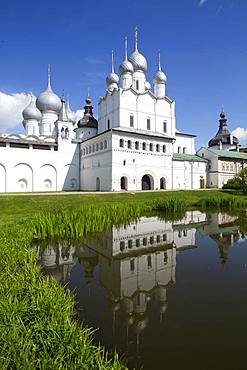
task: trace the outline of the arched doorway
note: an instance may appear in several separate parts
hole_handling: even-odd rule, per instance
[[[127,177],[123,176],[122,178],[121,176],[121,190],[127,190],[128,186],[127,181]]]
[[[142,190],[152,190],[153,188],[153,180],[152,176],[146,174],[146,176],[145,174],[142,178]]]
[[[165,190],[166,188],[166,180],[163,176],[160,180],[160,188],[161,190]]]
[[[96,191],[100,191],[100,180],[98,176],[96,179]]]
[[[206,188],[205,187],[205,180],[202,175],[201,177],[200,175],[200,189]]]

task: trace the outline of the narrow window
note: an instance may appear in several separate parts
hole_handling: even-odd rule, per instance
[[[108,131],[110,128],[110,120],[108,118],[107,125]]]
[[[158,244],[159,242],[160,244],[160,235],[157,235],[157,240],[156,238]]]
[[[137,140],[135,143],[135,149],[138,150],[139,150],[139,142]]]
[[[165,234],[163,234],[163,241],[165,241],[166,243],[167,239],[167,235]]]
[[[163,153],[166,153],[166,145],[163,145]]]
[[[132,240],[128,240],[128,248],[132,248],[133,245]]]
[[[122,252],[125,248],[125,243],[126,242],[122,241],[120,243],[120,249]]]
[[[167,123],[165,120],[163,123],[163,132],[166,133],[167,131]]]
[[[92,150],[90,145],[89,150],[89,154],[90,154]]]
[[[127,146],[128,144],[128,149],[131,149],[132,147],[131,140],[128,140]]]
[[[100,148],[102,151],[103,147],[103,142],[100,142]]]
[[[96,143],[96,151],[100,150],[99,149],[99,145],[100,144]]]
[[[85,149],[83,149],[83,155],[85,155]]]
[[[154,236],[150,237],[150,244],[154,244],[154,237],[152,237]]]
[[[134,127],[134,117],[131,113],[130,118],[130,127]]]
[[[137,248],[140,247],[140,239],[136,239],[136,246]]]
[[[151,129],[151,125],[150,118],[148,118],[147,121],[147,130],[150,130]]]
[[[150,143],[149,148],[150,151],[153,151],[153,145],[154,144]]]
[[[95,144],[93,144],[93,152],[95,152]]]
[[[142,144],[142,149],[145,150],[146,150],[146,143],[144,141]]]
[[[130,262],[130,270],[132,271],[136,270],[135,269],[134,259],[131,259]]]
[[[164,264],[167,264],[168,259],[167,252],[165,252],[164,255]]]
[[[107,141],[105,139],[104,144],[104,149],[108,148],[107,147]]]
[[[139,90],[139,80],[137,80],[136,83],[136,90]]]
[[[124,140],[122,139],[120,139],[119,144],[119,146],[123,148],[124,146]]]
[[[156,144],[156,151],[159,152],[160,150],[160,145],[158,144]]]
[[[124,167],[126,164],[126,160],[124,160],[123,163]]]
[[[148,254],[147,259],[148,268],[152,268],[152,264],[151,255],[149,255]]]
[[[183,154],[186,154],[186,147],[184,147],[183,150]]]
[[[178,147],[178,153],[181,153],[181,147]]]
[[[88,154],[88,147],[86,147],[86,154]]]
[[[147,238],[145,238],[147,237],[143,238],[143,246],[146,246],[147,244]]]

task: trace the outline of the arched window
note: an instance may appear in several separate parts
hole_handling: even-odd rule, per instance
[[[95,152],[95,144],[93,144],[93,148],[92,151]]]
[[[69,137],[69,130],[67,127],[65,130],[65,139],[67,139],[68,141]]]
[[[90,154],[92,150],[91,146],[89,146],[89,154]]]
[[[187,150],[186,151],[186,147],[183,147],[183,154],[186,154]]]
[[[124,146],[124,141],[125,140],[121,139],[119,141],[119,146],[123,148]]]
[[[107,123],[107,128],[109,131],[110,127],[110,120],[108,118]]]
[[[145,150],[146,150],[146,143],[144,141],[142,144],[142,149]]]
[[[130,150],[132,147],[132,145],[131,140],[128,140],[127,145]]]
[[[158,144],[156,144],[156,152],[159,152],[160,150],[160,145]]]
[[[100,150],[104,149],[103,148],[103,142],[100,142]]]
[[[104,149],[108,148],[107,147],[107,141],[105,139],[104,144]]]
[[[99,149],[99,145],[100,144],[96,143],[96,151],[100,150]]]
[[[136,80],[136,90],[139,90],[139,82],[140,81]]]
[[[153,144],[151,142],[149,145],[149,150],[152,151],[153,151]]]
[[[181,147],[179,145],[178,149],[178,153],[181,153]]]
[[[88,154],[88,147],[86,147],[86,154]]]
[[[166,153],[166,145],[163,145],[163,153]]]
[[[135,143],[135,149],[138,150],[139,150],[139,142],[137,140]]]
[[[83,150],[83,155],[85,155],[85,147]]]

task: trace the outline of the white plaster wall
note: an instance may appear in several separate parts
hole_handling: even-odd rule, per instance
[[[69,144],[59,146],[58,151],[48,150],[32,149],[32,144],[30,149],[22,148],[0,147],[0,187],[1,191],[11,192],[30,191],[43,191],[52,190],[56,191],[67,190],[79,190],[79,148],[77,148],[77,144],[69,143]],[[76,180],[76,187],[71,189],[70,184],[72,179]],[[4,180],[4,173],[6,173],[6,183]],[[7,171],[3,170],[4,167]],[[6,185],[4,186],[4,181]]]
[[[207,181],[206,177],[206,173],[207,163],[205,162],[199,162],[179,161],[175,161],[174,159],[173,164],[173,189],[193,189],[195,190],[200,189],[200,179],[202,176],[205,181],[205,187]]]
[[[195,138],[193,137],[188,136],[184,136],[176,134],[176,140],[174,144],[174,153],[179,153],[179,148],[181,148],[180,154],[181,153],[183,153],[183,149],[185,148],[185,154],[195,154]]]

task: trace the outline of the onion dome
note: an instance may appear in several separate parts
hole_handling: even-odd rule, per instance
[[[61,109],[61,103],[60,99],[52,90],[51,85],[50,70],[50,66],[48,66],[48,85],[46,90],[40,94],[40,95],[37,99],[36,104],[37,108],[42,112],[49,111],[53,111],[57,113],[59,113]]]
[[[232,135],[228,129],[227,123],[227,119],[225,114],[222,109],[222,112],[220,113],[219,128],[214,138],[211,139],[208,144],[209,147],[218,146],[222,144],[223,146],[226,145],[237,145],[240,143],[239,142],[238,138]]]
[[[131,73],[131,75],[134,71],[134,69],[132,63],[128,60],[127,43],[127,37],[125,37],[125,59],[121,64],[119,68],[119,72],[121,76],[122,75],[126,73]]]
[[[78,128],[86,127],[95,128],[97,129],[98,127],[98,122],[93,116],[93,107],[91,104],[91,99],[88,95],[85,101],[86,103],[84,107],[84,116],[78,122]]]
[[[158,70],[153,77],[153,83],[156,84],[165,84],[167,80],[167,78],[165,74],[161,69],[160,56],[160,52],[158,52]]]
[[[31,96],[31,100],[28,106],[23,110],[22,114],[25,121],[29,120],[33,120],[40,121],[41,117],[42,117],[41,113],[37,108],[35,104],[35,98],[32,94]]]
[[[114,66],[114,52],[112,49],[112,69],[111,73],[109,73],[106,79],[107,87],[110,88],[117,88],[117,84],[119,83],[119,78],[117,74],[115,73]]]
[[[129,60],[132,64],[134,69],[134,71],[141,71],[144,73],[148,72],[147,71],[147,63],[146,59],[138,50],[138,30],[136,27],[135,32],[135,51],[130,55]]]

